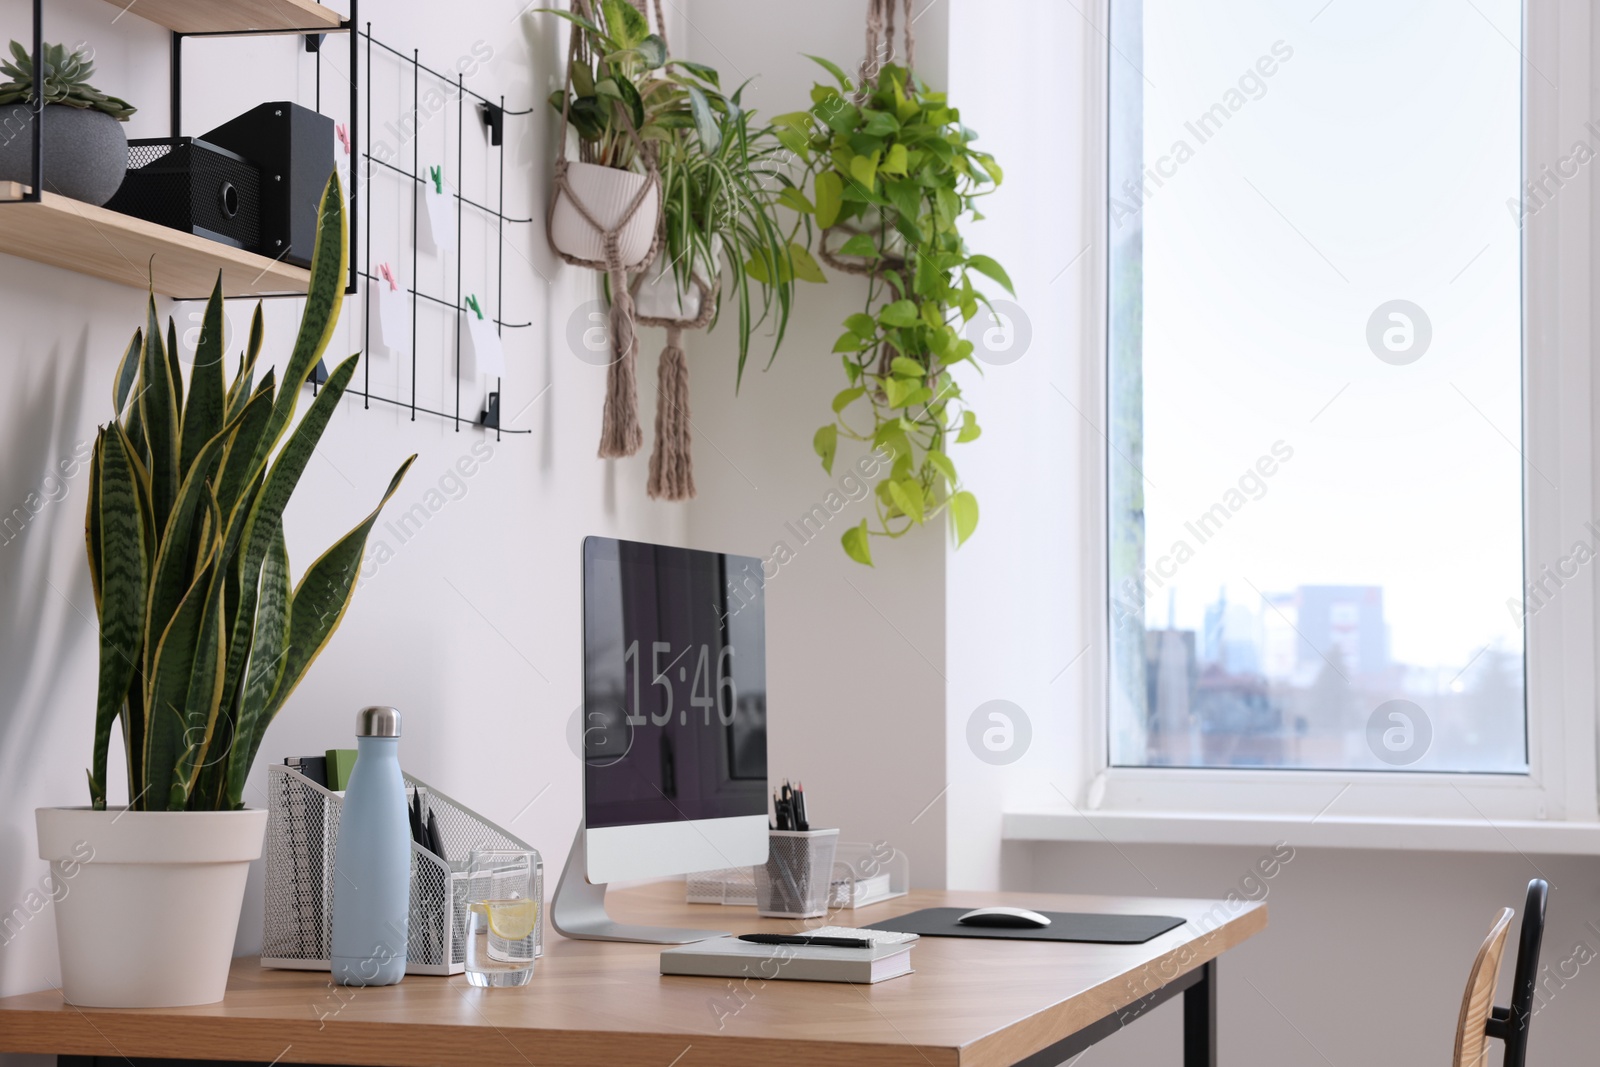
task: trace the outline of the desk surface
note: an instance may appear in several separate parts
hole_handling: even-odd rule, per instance
[[[920,891],[833,917],[837,925],[864,925],[923,907],[1009,904],[1044,910],[1172,914],[1190,922],[1141,946],[924,938],[912,950],[915,973],[872,986],[660,976],[656,946],[570,941],[548,930],[546,950],[529,985],[519,989],[475,989],[463,978],[408,977],[398,986],[364,989],[332,988],[325,973],[262,970],[254,958],[235,960],[227,998],[219,1004],[181,1009],[76,1009],[53,990],[0,999],[0,1052],[225,1059],[260,1062],[468,1067],[496,1064],[732,1067],[758,1063],[927,1067],[1010,1064],[1089,1025],[1237,945],[1267,926],[1265,905],[1219,901],[1010,893]],[[653,924],[787,932],[803,925],[792,920],[757,920],[752,909],[684,904],[682,882],[666,882],[611,893],[612,918]]]

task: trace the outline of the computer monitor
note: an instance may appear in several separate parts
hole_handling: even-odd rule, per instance
[[[567,936],[676,943],[712,936],[718,931],[668,931],[621,927],[604,915],[603,884],[766,862],[768,848],[764,588],[760,561],[755,558],[590,536],[583,545],[583,682],[584,822],[552,906],[552,922]]]

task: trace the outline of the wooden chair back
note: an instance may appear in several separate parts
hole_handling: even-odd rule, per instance
[[[1462,999],[1454,1048],[1453,1067],[1482,1067],[1486,1059],[1488,1039],[1486,1028],[1494,1003],[1499,969],[1506,945],[1509,926],[1514,913],[1512,908],[1503,908],[1494,922],[1473,963]]]

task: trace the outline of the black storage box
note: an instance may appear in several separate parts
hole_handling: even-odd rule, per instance
[[[239,155],[194,137],[129,140],[129,169],[115,196],[105,205],[109,209],[245,249],[256,250],[261,238],[261,177],[258,168]]]
[[[318,210],[323,191],[334,168],[334,123],[331,118],[290,101],[264,103],[201,135],[205,141],[236,153],[260,168],[262,193],[261,240],[255,251],[290,264],[309,267],[315,242]]]

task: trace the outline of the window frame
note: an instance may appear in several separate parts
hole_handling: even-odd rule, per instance
[[[1590,565],[1527,621],[1526,695],[1529,767],[1527,774],[1333,770],[1121,767],[1109,764],[1111,594],[1109,570],[1107,442],[1092,426],[1082,439],[1083,588],[1096,593],[1085,601],[1079,623],[1093,650],[1079,684],[1079,761],[1070,769],[1085,809],[1132,813],[1296,814],[1361,818],[1597,821],[1595,587],[1600,564]],[[1562,557],[1593,517],[1595,463],[1590,359],[1591,181],[1581,172],[1523,225],[1524,574],[1533,575]],[[1527,176],[1563,157],[1585,129],[1593,63],[1590,14],[1586,0],[1523,0],[1522,68],[1523,172]],[[1089,36],[1086,77],[1085,212],[1097,245],[1085,289],[1083,395],[1097,398],[1100,426],[1108,426],[1109,78],[1112,55],[1109,0],[1097,0],[1085,15],[1102,30]],[[1551,475],[1560,491],[1527,474],[1530,464]]]

